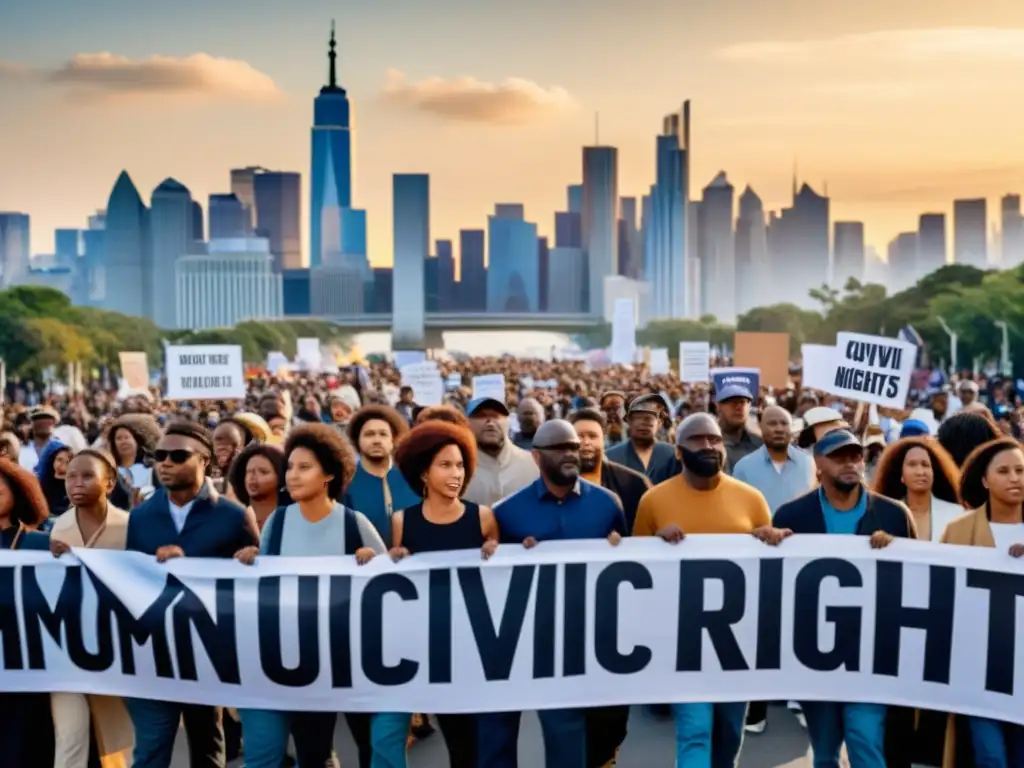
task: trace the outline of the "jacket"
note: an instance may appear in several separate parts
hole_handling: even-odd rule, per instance
[[[161,546],[178,545],[188,557],[232,558],[241,548],[258,544],[253,528],[241,506],[220,496],[207,481],[196,498],[180,534],[176,528],[170,513],[168,494],[163,487],[130,514],[125,550],[153,555]]]
[[[611,461],[605,460],[601,462],[600,485],[618,496],[622,504],[627,523],[627,530],[632,531],[638,507],[643,494],[653,486],[649,479],[643,474]]]
[[[856,531],[856,535],[869,536],[878,531],[882,531],[896,537],[917,539],[917,532],[909,509],[902,503],[873,492],[861,485],[861,492],[868,495],[865,513],[859,522]],[[774,516],[773,523],[777,528],[790,529],[795,533],[808,534],[827,534],[824,514],[819,497],[819,489],[816,488],[779,507]]]
[[[644,467],[632,443],[628,440],[605,450],[605,459],[645,475],[654,485],[680,473],[681,468],[675,454],[675,448],[672,444],[664,442],[655,442],[646,468]]]

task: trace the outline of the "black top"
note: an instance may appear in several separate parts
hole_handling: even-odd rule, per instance
[[[427,552],[481,548],[485,540],[482,532],[479,505],[469,501],[463,501],[465,508],[463,514],[455,522],[444,524],[433,523],[426,519],[423,513],[423,502],[407,508],[403,512],[403,525],[401,546],[413,554]]]

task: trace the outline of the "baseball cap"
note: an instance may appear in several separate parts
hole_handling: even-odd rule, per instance
[[[916,419],[908,419],[902,426],[900,433],[900,438],[929,436],[931,432],[930,428],[924,421]]]
[[[837,451],[851,446],[855,446],[862,451],[864,447],[853,433],[845,429],[837,429],[828,433],[818,440],[814,447],[814,456],[828,456]]]
[[[809,427],[816,426],[822,424],[844,421],[841,413],[828,406],[817,406],[808,410],[804,415],[804,424]]]
[[[716,393],[716,403],[721,403],[727,400],[737,398],[742,398],[753,401],[754,396],[749,387],[739,384],[732,383],[726,386]]]
[[[466,413],[467,417],[473,417],[476,412],[483,409],[488,409],[496,411],[500,413],[504,416],[508,416],[510,412],[505,404],[499,400],[489,397],[480,397],[469,402],[466,409]]]

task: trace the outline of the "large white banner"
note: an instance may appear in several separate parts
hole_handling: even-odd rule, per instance
[[[626,540],[617,548],[603,542],[543,543],[531,551],[506,545],[486,564],[475,551],[416,555],[398,564],[381,557],[360,568],[349,558],[261,558],[256,565],[184,558],[162,565],[143,555],[84,550],[56,561],[48,553],[0,552],[0,691],[78,691],[247,707],[340,711],[424,711],[446,713],[685,701],[816,700],[869,701],[959,712],[1024,723],[1023,663],[1015,653],[1023,619],[1017,608],[1024,593],[1024,563],[995,550],[901,541],[875,552],[861,536],[798,536],[773,549],[747,536],[692,536],[675,546],[654,539]]]

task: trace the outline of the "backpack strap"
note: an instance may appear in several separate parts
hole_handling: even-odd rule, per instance
[[[285,506],[280,506],[275,511],[269,521],[267,555],[279,556],[281,551],[286,508]]]
[[[351,508],[345,505],[344,509],[345,521],[345,546],[346,554],[351,555],[355,555],[356,551],[363,546],[362,537],[359,527],[356,512]]]

